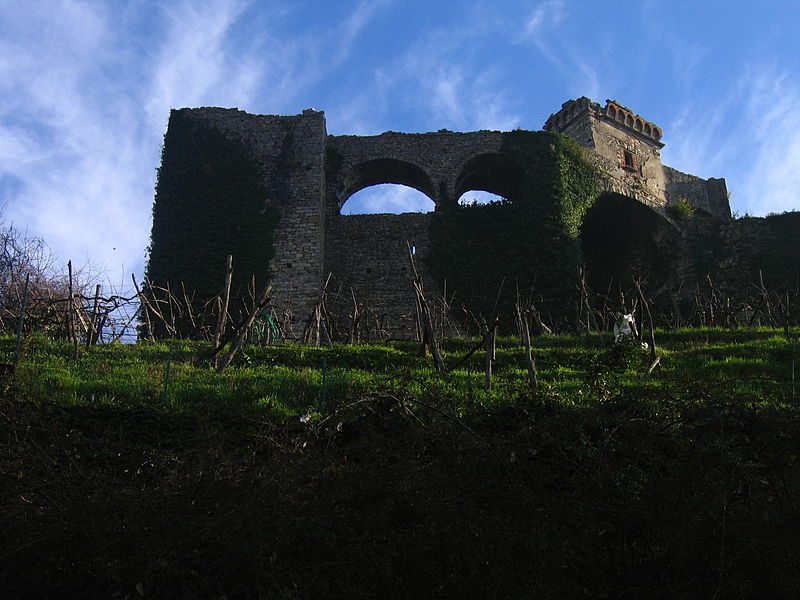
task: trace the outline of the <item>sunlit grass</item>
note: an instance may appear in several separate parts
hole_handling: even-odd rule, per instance
[[[76,360],[72,345],[39,335],[25,339],[15,384],[18,397],[75,404],[160,407],[165,410],[196,411],[211,410],[297,414],[310,409],[331,410],[369,393],[394,393],[455,408],[496,406],[530,392],[523,350],[516,338],[499,338],[491,390],[484,389],[485,350],[481,348],[455,370],[441,376],[434,372],[430,359],[420,355],[414,342],[350,345],[316,348],[292,343],[270,347],[249,347],[240,352],[232,366],[220,375],[213,371],[208,343],[172,340],[154,344],[108,345],[80,349]],[[632,356],[633,362],[625,368],[609,367],[610,335],[572,337],[563,335],[534,338],[533,352],[540,384],[537,394],[545,393],[569,405],[593,405],[635,388],[646,394],[668,388],[673,395],[686,385],[724,389],[732,395],[746,394],[761,403],[786,402],[796,397],[791,381],[797,347],[780,332],[767,329],[688,329],[655,332],[661,366],[648,378],[643,372],[650,357],[646,350]],[[446,340],[441,344],[445,362],[455,366],[479,340]],[[0,348],[10,357],[15,341],[9,338],[0,340]]]

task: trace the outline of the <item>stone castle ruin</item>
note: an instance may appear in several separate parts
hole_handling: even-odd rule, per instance
[[[662,130],[613,100],[607,100],[604,108],[585,97],[563,103],[561,111],[549,116],[543,129],[565,134],[590,151],[590,160],[609,176],[598,179],[603,192],[614,193],[639,201],[663,214],[665,208],[683,197],[694,207],[708,214],[726,218],[731,216],[725,180],[712,178],[705,180],[662,165],[660,157]]]
[[[296,336],[318,300],[324,282],[328,296],[337,299],[344,319],[351,304],[369,312],[369,325],[382,337],[411,338],[416,333],[415,299],[409,257],[410,247],[428,291],[436,295],[493,252],[492,237],[505,248],[486,269],[495,276],[537,287],[546,298],[549,284],[544,278],[552,264],[569,254],[561,269],[570,282],[582,262],[600,287],[610,278],[629,276],[632,269],[659,271],[655,288],[674,283],[677,268],[651,265],[672,252],[687,252],[682,226],[672,209],[677,206],[718,223],[732,220],[724,179],[704,179],[661,165],[662,129],[611,99],[603,106],[581,97],[567,102],[546,121],[543,131],[499,131],[408,133],[387,132],[374,136],[327,135],[324,112],[309,109],[295,116],[253,115],[236,109],[206,108],[172,110],[165,140],[154,207],[148,276],[153,285],[182,286],[195,300],[212,298],[223,287],[225,255],[234,255],[235,290],[242,299],[255,282],[272,281],[273,311],[289,336]],[[368,186],[387,183],[407,185],[430,197],[436,209],[428,213],[344,215],[340,210],[352,195]],[[505,214],[497,207],[486,209],[510,220],[492,230],[489,217],[480,217],[461,234],[447,228],[462,219],[458,199],[469,190],[483,190],[505,198],[519,212]],[[550,239],[512,272],[501,273],[529,248]],[[546,278],[562,282],[563,276],[555,272]],[[459,236],[457,246],[445,240]]]

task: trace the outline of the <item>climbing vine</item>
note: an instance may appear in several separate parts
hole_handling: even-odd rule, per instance
[[[540,293],[540,307],[558,320],[566,320],[572,312],[566,307],[575,292],[581,256],[577,240],[583,216],[597,197],[597,171],[585,160],[581,148],[573,141],[558,133],[519,131],[506,133],[500,152],[510,160],[519,182],[507,199],[487,204],[452,205],[433,215],[430,228],[431,250],[427,263],[432,274],[454,294],[456,303],[474,313],[489,315],[495,307],[499,314],[511,315],[517,291],[524,297]]]
[[[173,289],[179,289],[182,282],[192,282],[187,294],[194,297],[196,304],[202,304],[220,292],[223,286],[226,255],[232,254],[234,270],[232,291],[240,300],[232,305],[234,315],[254,276],[259,287],[269,278],[269,262],[273,255],[273,232],[278,219],[278,211],[267,203],[267,194],[259,168],[242,142],[230,139],[203,120],[195,118],[187,111],[173,111],[165,138],[161,166],[158,173],[147,275],[154,285],[163,286],[169,282]]]

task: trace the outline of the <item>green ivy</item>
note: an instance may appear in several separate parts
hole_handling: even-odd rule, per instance
[[[194,302],[196,311],[200,312],[204,303],[222,291],[224,284],[226,255],[233,255],[232,314],[242,309],[248,286],[255,276],[257,286],[262,286],[269,278],[269,262],[273,255],[273,232],[278,219],[278,211],[267,203],[267,194],[260,169],[242,141],[232,140],[187,109],[172,111],[162,154],[162,165],[158,172],[147,276],[156,287],[168,284],[182,295],[181,284],[185,281],[186,293]]]
[[[495,307],[498,314],[511,315],[517,292],[526,298],[532,291],[543,294],[540,307],[561,321],[566,321],[571,315],[569,304],[575,292],[579,267],[582,261],[577,239],[584,214],[597,198],[597,171],[584,157],[582,148],[561,133],[518,131],[505,133],[500,153],[509,159],[519,183],[504,201],[486,204],[451,205],[434,214],[430,226],[431,250],[427,263],[431,273],[455,295],[456,303],[474,313],[489,316]]]
[[[675,203],[667,207],[667,213],[678,221],[687,221],[694,217],[697,208],[690,204],[687,198],[682,196],[677,199]]]

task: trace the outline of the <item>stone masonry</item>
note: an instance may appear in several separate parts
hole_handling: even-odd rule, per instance
[[[369,307],[373,325],[385,336],[408,338],[415,332],[414,299],[409,270],[408,245],[413,246],[421,265],[428,251],[428,214],[370,215],[342,215],[340,210],[349,197],[363,188],[384,183],[406,184],[431,198],[437,210],[471,190],[482,190],[513,198],[517,179],[510,161],[502,152],[503,132],[485,131],[461,133],[444,130],[419,134],[388,132],[375,136],[327,136],[324,113],[310,109],[296,116],[253,115],[234,109],[200,108],[184,110],[200,122],[244,143],[261,169],[268,194],[264,203],[277,207],[281,218],[274,233],[274,259],[263,268],[273,274],[273,305],[288,315],[289,334],[297,336],[318,297],[322,283],[331,275],[328,294]],[[588,157],[601,171],[601,190],[638,201],[666,217],[666,206],[683,198],[700,210],[721,217],[730,217],[724,179],[704,180],[661,165],[661,129],[612,100],[604,108],[584,97],[564,103],[561,110],[548,118],[543,129],[567,134],[585,148]]]
[[[662,165],[660,155],[662,131],[659,127],[612,100],[607,100],[605,108],[584,97],[565,102],[560,111],[550,116],[543,129],[564,133],[589,150],[588,158],[607,176],[601,179],[602,188],[637,200],[659,211],[683,198],[691,205],[709,214],[722,217],[731,217],[724,178],[705,180]]]

